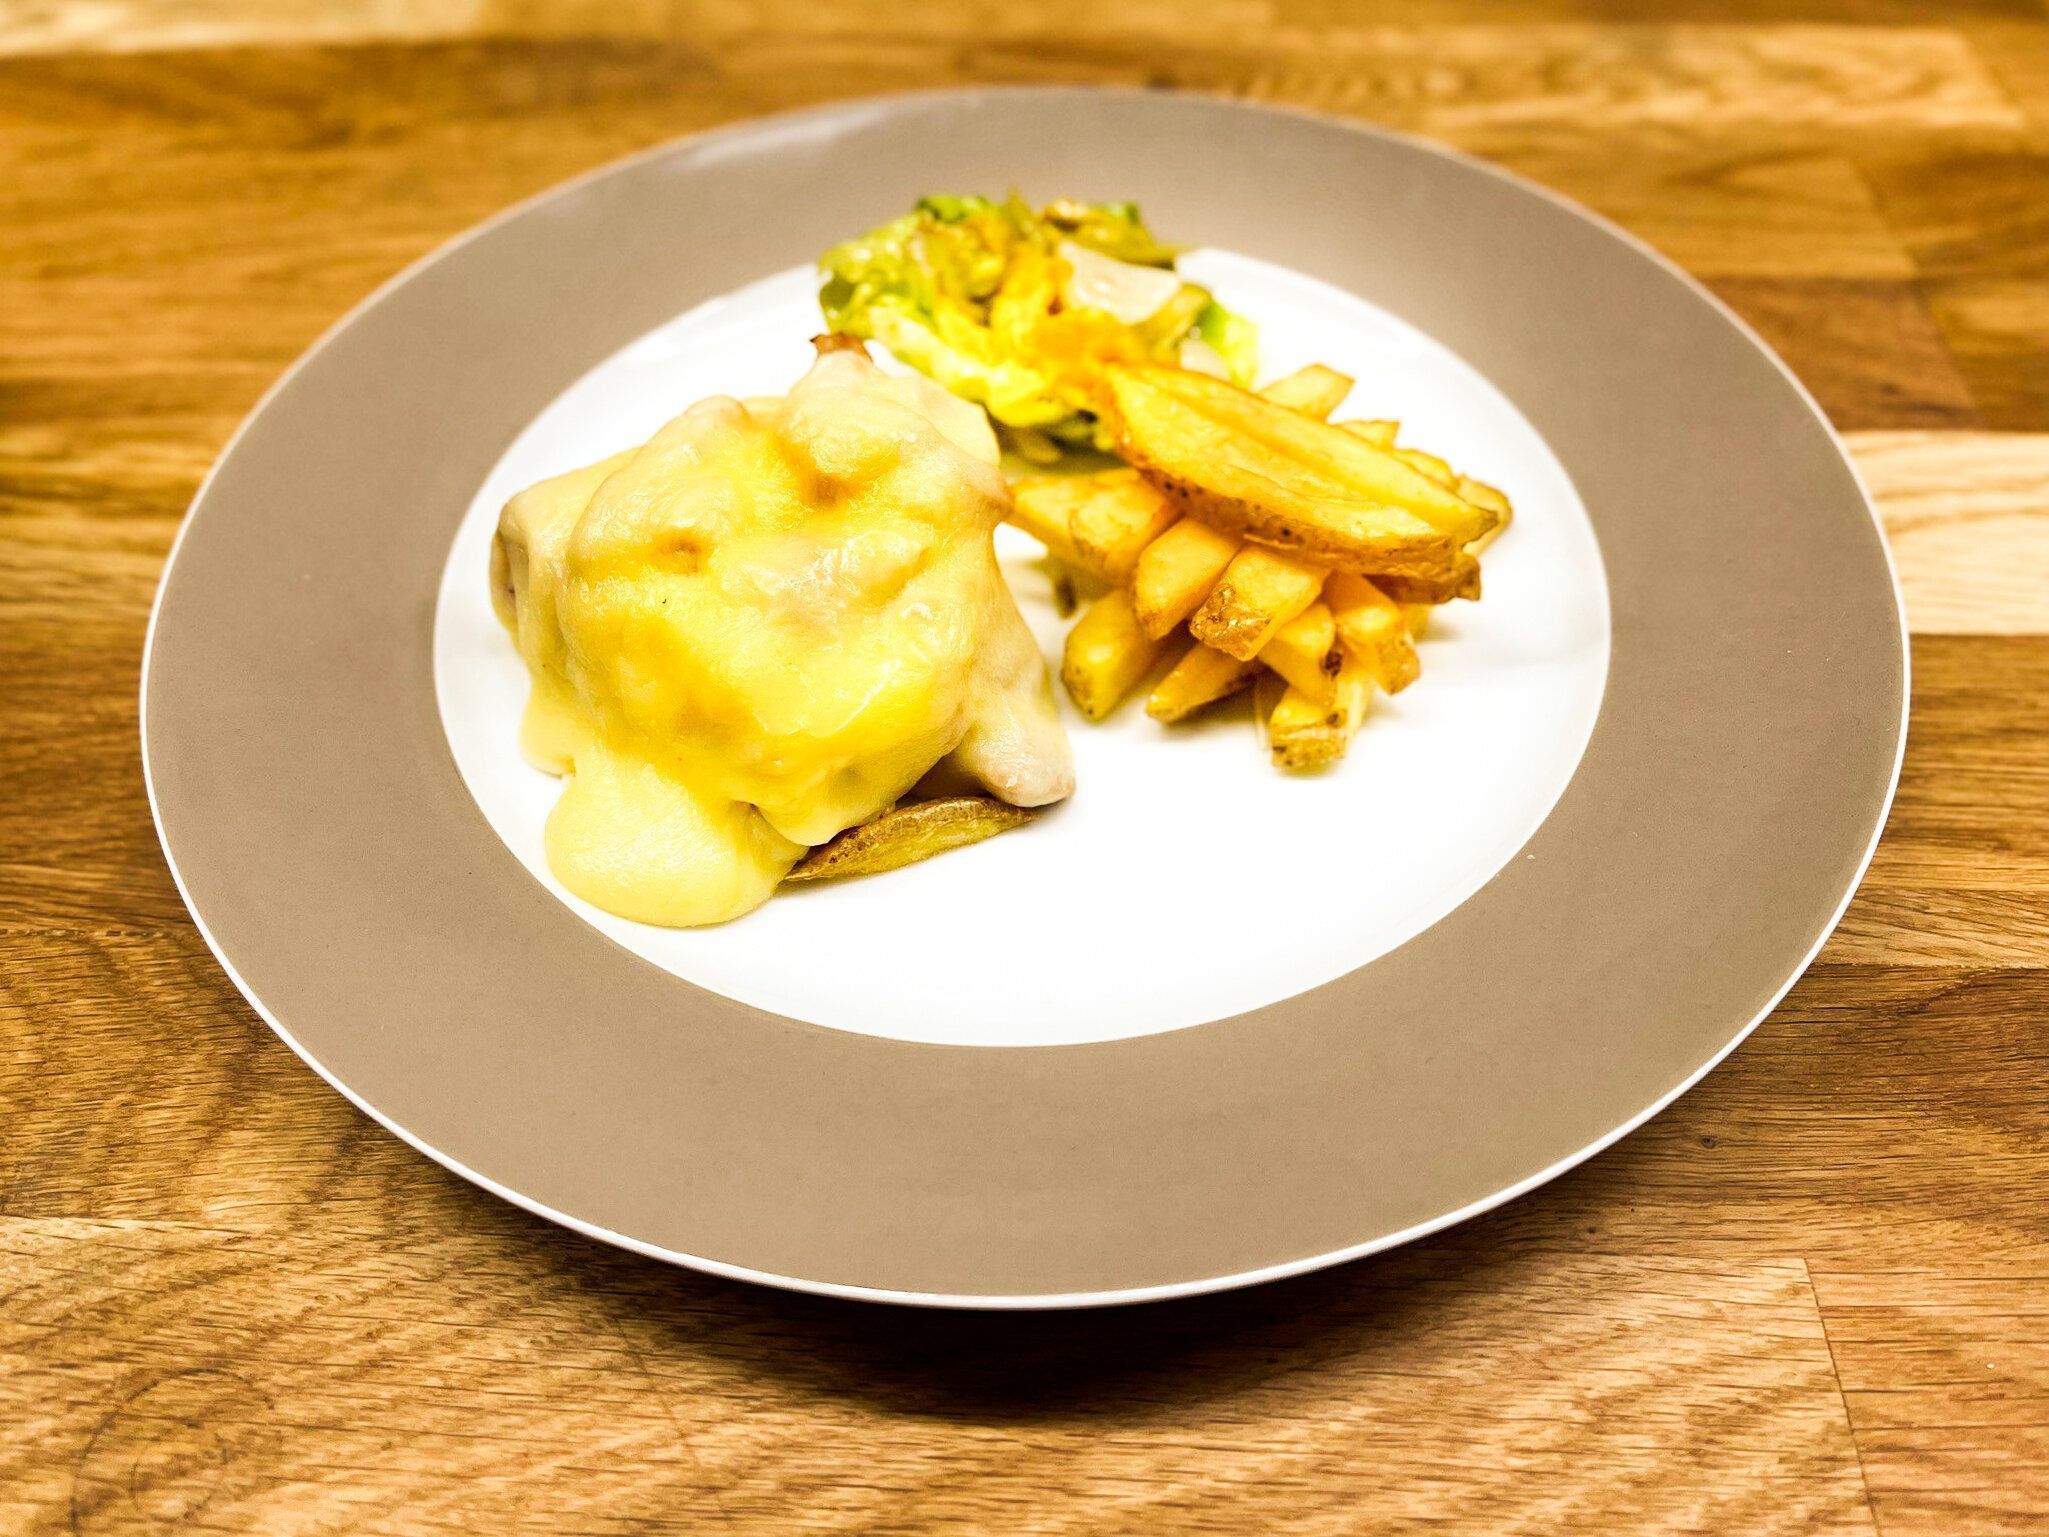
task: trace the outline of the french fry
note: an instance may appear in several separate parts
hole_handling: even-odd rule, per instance
[[[1395,457],[1443,487],[1457,494],[1458,475],[1445,460],[1424,450],[1406,447],[1394,447],[1387,450]]]
[[[1147,702],[1147,714],[1165,723],[1177,722],[1249,685],[1260,670],[1257,663],[1242,661],[1195,641],[1152,690]]]
[[[1334,696],[1330,704],[1320,704],[1292,686],[1283,693],[1266,719],[1267,736],[1274,765],[1290,771],[1312,771],[1330,766],[1342,758],[1367,714],[1374,684],[1368,670],[1349,657],[1335,681]]]
[[[1508,527],[1513,518],[1513,507],[1508,497],[1496,488],[1467,476],[1459,476],[1457,483],[1459,494],[1471,503],[1491,509],[1496,515],[1498,520],[1493,528],[1467,546],[1468,553],[1477,555],[1489,545]]]
[[[1023,478],[1013,486],[1013,510],[1008,520],[1040,540],[1053,555],[1113,586],[1127,580],[1142,548],[1179,518],[1178,510],[1157,490],[1128,468],[1087,475],[1054,475]]]
[[[1269,401],[1320,420],[1328,418],[1350,391],[1354,381],[1348,376],[1321,364],[1312,364],[1263,386],[1258,393]]]
[[[1343,659],[1332,609],[1324,602],[1316,602],[1274,633],[1258,653],[1258,660],[1321,706],[1334,701],[1336,680]]]
[[[1159,382],[1174,370],[1118,368],[1109,371],[1124,455],[1189,513],[1225,533],[1322,563],[1367,574],[1389,573],[1442,582],[1450,578],[1464,534],[1456,537],[1404,508],[1368,500],[1321,465],[1266,443],[1239,424],[1217,421]],[[1378,453],[1354,437],[1239,391],[1233,393],[1254,408],[1357,447],[1362,454]],[[1406,466],[1388,459],[1400,476],[1478,517],[1479,513]]]
[[[1385,419],[1368,419],[1342,422],[1335,425],[1382,449],[1391,450],[1395,445],[1399,429],[1399,422]]]
[[[1201,605],[1241,547],[1239,541],[1194,518],[1182,518],[1147,546],[1139,555],[1133,572],[1132,593],[1138,623],[1143,633],[1153,638],[1163,638],[1181,624]]]
[[[1415,602],[1401,602],[1396,605],[1400,610],[1412,640],[1421,640],[1427,633],[1435,605]]]
[[[1233,557],[1207,598],[1189,621],[1191,635],[1239,660],[1251,660],[1280,628],[1313,604],[1328,574],[1322,567],[1258,546],[1246,546]]]
[[[1087,477],[1077,477],[1075,482],[1082,488],[1069,516],[1069,530],[1082,561],[1115,585],[1127,582],[1142,550],[1180,518],[1179,509],[1134,470],[1118,469]]]
[[[1134,377],[1213,421],[1265,446],[1269,460],[1287,460],[1313,471],[1339,495],[1380,508],[1404,511],[1446,533],[1460,546],[1481,535],[1494,521],[1493,514],[1469,503],[1397,455],[1359,436],[1277,405],[1224,380],[1185,370],[1153,366],[1112,369],[1111,384],[1120,412],[1127,411],[1124,382]]]
[[[1326,600],[1333,618],[1335,631],[1345,650],[1367,667],[1380,687],[1392,696],[1413,683],[1420,673],[1420,663],[1403,609],[1369,580],[1347,573],[1334,574],[1326,589]]]
[[[969,796],[914,803],[895,808],[816,847],[785,875],[784,884],[856,877],[889,871],[983,840],[1033,819],[1041,808],[1021,808],[987,797]]]
[[[1381,590],[1399,603],[1435,605],[1455,599],[1477,600],[1481,595],[1481,574],[1478,559],[1472,552],[1461,550],[1448,570],[1426,576],[1416,576],[1400,573],[1373,573],[1370,578]]]
[[[1054,556],[1067,565],[1087,570],[1072,534],[1070,520],[1072,505],[1066,493],[1056,488],[1059,477],[1042,477],[1018,482],[1013,488],[1013,507],[1006,520],[1040,542]]]
[[[1119,587],[1095,601],[1070,628],[1066,640],[1060,677],[1075,705],[1092,721],[1106,717],[1151,667],[1160,650],[1160,640],[1146,636],[1138,627],[1130,592]]]

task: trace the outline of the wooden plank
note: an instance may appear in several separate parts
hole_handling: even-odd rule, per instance
[[[0,11],[0,54],[33,55],[102,51],[135,52],[277,43],[333,43],[460,36],[476,30],[485,10],[483,0],[269,0],[259,7],[242,0],[185,0],[174,6],[140,0],[18,0]]]
[[[1930,636],[1914,640],[1914,688],[1906,758],[1888,827],[1861,890],[1827,951],[1831,958],[1896,964],[2042,963],[2042,921],[2049,892],[2049,822],[2032,812],[2049,792],[2049,760],[2038,750],[2049,725],[2049,655],[2027,640]],[[1923,897],[1932,909],[1917,917],[1914,908]]]
[[[1799,376],[1840,431],[1979,426],[1977,405],[1922,297],[1912,283],[1807,279],[1721,278],[1712,284],[1715,292],[1753,326]]]
[[[1875,151],[1862,158],[1862,167],[1889,225],[1911,256],[1917,273],[1926,278],[2000,278],[2049,276],[2049,155],[2022,150],[1951,153],[1918,148],[1903,152]]]
[[[2021,430],[2049,430],[2049,393],[2042,382],[2049,377],[2049,276],[1949,279],[1925,284],[1930,310],[1987,426]]]
[[[1906,596],[1910,628],[1919,635],[1954,633],[2049,634],[2049,435],[1948,432],[1867,432],[1851,434],[1848,442],[1882,515]]]
[[[407,49],[395,81],[391,49],[67,61],[65,68],[0,66],[0,118],[48,129],[92,126],[93,145],[56,144],[21,167],[18,192],[52,248],[79,251],[82,239],[159,202],[191,207],[176,161],[151,167],[171,177],[131,198],[81,196],[78,175],[119,181],[138,162],[112,140],[109,129],[222,121],[259,142],[218,146],[230,158],[317,114],[337,95],[375,101],[387,134],[323,145],[337,175],[297,217],[324,217],[321,205],[350,200],[355,162],[409,156],[409,176],[446,181],[454,197],[409,200],[409,208],[473,216],[541,183],[520,174],[526,156],[547,160],[557,178],[623,150],[742,111],[921,84],[949,71],[980,79],[1082,78],[1131,83],[1162,80],[1333,110],[1434,134],[1532,175],[1618,219],[1697,271],[1711,275],[1906,278],[1914,268],[1848,156],[1876,136],[1919,129],[1996,151],[2019,142],[2022,117],[1954,38],[1792,29],[1760,40],[1741,30],[1488,29],[1377,30],[1337,40],[1312,35],[1229,49],[1144,38],[1070,42],[1053,50],[992,40],[963,60],[949,43],[914,36],[889,43],[777,34],[739,38],[712,68],[699,50],[662,44],[631,54],[591,40]],[[494,132],[426,150],[389,130],[426,121],[461,121],[488,111]],[[504,101],[540,66],[561,89],[507,118]],[[258,182],[265,194],[307,200],[312,188],[274,173]],[[392,219],[386,173],[360,201],[373,219]],[[1712,86],[1734,59],[1756,91]],[[377,230],[344,227],[340,263]],[[1632,155],[1611,154],[1615,134],[1631,134]],[[225,230],[268,228],[224,219]]]
[[[1840,1266],[1940,1267],[1961,1262],[2049,1272],[2049,1231],[2016,1192],[2049,1182],[2049,1110],[2040,1089],[2049,1033],[2049,971],[1855,966],[1823,962],[1735,1055],[1669,1111],[1596,1160],[1513,1205],[1445,1235],[1442,1244],[1473,1252],[1530,1249],[1697,1256],[1707,1236],[1720,1257],[1762,1261],[1795,1253]],[[158,932],[0,934],[0,1101],[11,1108],[0,1150],[0,1213],[172,1220],[257,1231],[318,1225],[376,1243],[415,1232],[523,1231],[532,1220],[442,1171],[358,1114],[294,1057],[244,1006],[189,926],[167,925]]]
[[[2049,33],[2036,18],[2034,23],[1990,19],[1965,21],[1958,31],[1967,39],[2001,89],[2028,118],[2027,142],[2036,151],[2049,152]]]
[[[1819,1269],[1814,1280],[1875,1507],[1889,1537],[1941,1537],[1959,1531],[1993,1534],[2038,1532],[2049,1498],[2049,1273],[1976,1270],[1965,1274]]]
[[[2042,524],[2049,407],[2049,15],[2038,0],[1649,0],[1255,0],[937,7],[430,0],[421,5],[29,0],[1,13],[0,86],[0,701],[0,1243],[0,1530],[688,1531],[1873,1531],[1897,1534],[2035,1531],[2049,1508],[2049,1364],[2042,1360],[2049,1240],[2035,1193],[2049,1186],[2049,704]],[[1916,638],[1914,734],[1889,835],[1825,957],[1742,1049],[1667,1114],[1532,1196],[1396,1256],[1196,1305],[1062,1319],[953,1319],[808,1302],[671,1272],[564,1235],[450,1177],[348,1108],[255,1020],[188,925],[154,846],[135,764],[133,682],[146,603],[178,512],[243,409],[334,315],[415,254],[509,201],[626,150],[748,112],[871,90],[993,78],[1175,83],[1324,108],[1445,138],[1577,194],[1705,275],[1784,352],[1852,439],[1896,543]]]
[[[1534,1252],[1490,1259],[1425,1248],[1276,1288],[1169,1309],[1009,1320],[847,1307],[707,1281],[541,1230],[457,1236],[424,1232],[385,1246],[315,1229],[257,1240],[216,1229],[63,1221],[0,1222],[0,1423],[0,1520],[127,1532],[181,1519],[210,1530],[940,1532],[1354,1533],[1383,1525],[1536,1534],[1603,1521],[1634,1532],[1872,1533],[1874,1529],[1806,1271],[1797,1261],[1733,1262]]]

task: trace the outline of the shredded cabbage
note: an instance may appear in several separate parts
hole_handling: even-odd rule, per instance
[[[1014,194],[1002,203],[976,195],[925,197],[912,212],[832,248],[821,259],[820,304],[832,328],[875,341],[953,393],[983,405],[998,423],[1041,431],[1069,445],[1110,447],[1101,416],[1103,368],[1114,361],[1179,362],[1184,341],[1193,338],[1211,349],[1238,383],[1249,383],[1256,366],[1256,327],[1223,307],[1200,285],[1171,281],[1176,250],[1154,239],[1134,204],[1058,202],[1036,212]]]

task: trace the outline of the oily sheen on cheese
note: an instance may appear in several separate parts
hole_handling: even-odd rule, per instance
[[[616,914],[666,926],[721,922],[761,904],[807,848],[881,812],[944,759],[1013,804],[1040,805],[1070,793],[1073,769],[1040,657],[995,563],[991,536],[1010,499],[983,414],[921,378],[885,375],[860,351],[830,351],[781,400],[708,399],[688,409],[640,447],[528,488],[504,507],[492,558],[494,598],[533,679],[521,746],[534,764],[567,780],[545,830],[549,865],[567,889]]]

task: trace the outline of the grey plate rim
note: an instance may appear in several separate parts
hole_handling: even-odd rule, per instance
[[[970,1309],[1051,1309],[1132,1303],[1219,1291],[1297,1275],[1378,1253],[1447,1228],[1513,1200],[1609,1147],[1662,1111],[1719,1065],[1776,1007],[1825,944],[1853,898],[1882,836],[1904,761],[1911,682],[1905,597],[1869,489],[1811,392],[1745,321],[1704,285],[1633,234],[1553,191],[1476,157],[1415,136],[1290,107],[1182,92],[1162,93],[1136,88],[1019,85],[912,91],[836,101],[750,118],[652,146],[598,166],[511,205],[436,247],[384,282],[341,316],[267,389],[237,428],[202,481],[167,554],[150,612],[142,659],[139,722],[145,782],[154,825],[178,890],[209,949],[252,1008],[303,1061],[367,1116],[450,1171],[525,1210],[608,1244],[718,1276],[839,1298]],[[762,1269],[657,1244],[599,1225],[504,1184],[402,1125],[331,1071],[257,995],[203,915],[172,847],[150,745],[149,687],[166,595],[198,510],[247,435],[275,400],[363,316],[453,253],[542,205],[634,166],[661,160],[686,145],[700,145],[872,112],[951,102],[967,105],[998,98],[1163,98],[1309,122],[1400,145],[1509,184],[1588,223],[1680,282],[1771,362],[1836,447],[1874,525],[1891,587],[1899,642],[1899,719],[1890,769],[1865,848],[1831,915],[1800,961],[1761,1008],[1679,1083],[1624,1121],[1526,1177],[1452,1210],[1352,1245],[1252,1268],[1158,1284],[1060,1292],[985,1293],[851,1284]]]

